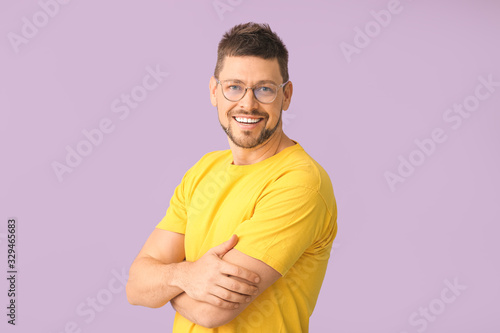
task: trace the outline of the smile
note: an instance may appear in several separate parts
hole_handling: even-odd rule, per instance
[[[254,118],[238,117],[234,117],[234,118],[238,123],[247,124],[255,124],[261,121],[263,119],[261,118]]]

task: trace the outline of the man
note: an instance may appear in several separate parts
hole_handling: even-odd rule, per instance
[[[131,304],[153,307],[160,307],[169,302],[177,312],[173,332],[307,332],[310,316],[314,308],[325,273],[333,240],[336,234],[336,206],[330,179],[322,167],[311,158],[298,143],[287,137],[283,131],[281,116],[289,107],[294,87],[288,77],[288,51],[279,37],[265,24],[249,23],[235,26],[225,34],[219,44],[217,64],[209,85],[211,102],[217,109],[220,123],[228,137],[230,150],[211,152],[202,157],[185,175],[173,194],[166,215],[152,233],[131,266],[127,288],[127,296]]]

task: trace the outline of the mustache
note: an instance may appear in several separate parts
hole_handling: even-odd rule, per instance
[[[267,119],[268,118],[268,114],[257,110],[247,111],[249,110],[236,110],[232,109],[234,110],[229,111],[227,115],[230,117],[232,117],[236,115],[246,115],[251,116],[262,117]]]

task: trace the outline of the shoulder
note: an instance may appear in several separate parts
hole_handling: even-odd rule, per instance
[[[282,187],[294,187],[296,192],[302,194],[301,206],[311,210],[325,216],[324,224],[318,223],[317,235],[321,235],[321,242],[325,241],[325,244],[331,244],[336,234],[337,206],[332,184],[330,177],[324,168],[304,150],[298,143],[298,147],[291,152],[284,161],[286,165],[287,170],[280,178],[275,181],[275,185]]]
[[[298,142],[295,146],[289,147],[288,152],[285,148],[284,153],[275,167],[279,171],[275,174],[276,178],[271,183],[267,189],[271,191],[284,189],[288,189],[288,193],[292,192],[303,193],[304,204],[324,206],[331,216],[336,218],[337,210],[337,206],[331,180],[328,174],[322,166],[308,154]]]
[[[231,159],[231,152],[228,148],[228,150],[220,150],[209,152],[204,155],[199,159],[195,165],[195,166],[199,165],[204,166],[209,165],[215,163],[219,163],[223,162],[228,161]]]
[[[297,143],[297,145],[292,147],[278,162],[279,176],[275,181],[276,185],[291,187],[304,187],[318,193],[318,194],[326,199],[333,199],[333,190],[331,181],[328,174],[321,165],[317,162]]]
[[[219,165],[227,163],[231,160],[231,150],[218,150],[207,153],[200,158],[186,173],[184,178],[194,177],[193,176],[199,175],[207,170],[211,169]]]

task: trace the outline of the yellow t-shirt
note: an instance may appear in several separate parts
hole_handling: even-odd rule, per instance
[[[332,244],[337,230],[337,211],[331,181],[324,169],[307,154],[298,143],[263,161],[249,165],[232,165],[232,154],[230,150],[211,152],[202,157],[184,176],[181,183],[176,189],[165,216],[156,227],[185,235],[185,252],[187,261],[196,261],[211,248],[227,240],[234,234],[239,235],[239,241],[235,248],[245,254],[262,261],[280,273],[282,277],[260,295],[236,318],[226,325],[211,330],[194,324],[177,313],[175,318],[173,332],[255,332],[279,333],[308,332],[309,318],[313,311],[325,274]]]

